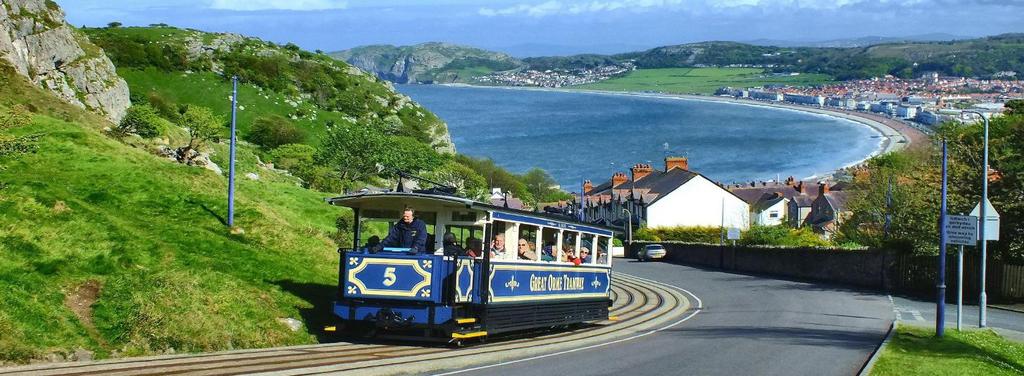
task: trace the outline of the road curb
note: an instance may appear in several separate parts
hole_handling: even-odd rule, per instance
[[[1024,309],[1018,309],[993,305],[989,305],[988,307],[1000,310],[1018,313],[1024,313]]]
[[[875,350],[872,355],[861,369],[857,376],[868,376],[886,346],[890,341],[898,325],[898,321],[894,319],[891,324],[888,333],[882,342]]]

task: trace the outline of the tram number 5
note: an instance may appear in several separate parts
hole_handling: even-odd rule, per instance
[[[393,285],[396,281],[395,267],[387,267],[384,272],[384,278],[383,282],[384,286],[388,286],[389,287]]]

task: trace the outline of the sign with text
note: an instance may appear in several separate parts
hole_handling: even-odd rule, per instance
[[[727,232],[727,239],[732,240],[739,240],[740,238],[741,233],[740,229],[736,228],[729,228]]]
[[[978,238],[978,220],[977,216],[948,215],[946,220],[947,244],[953,244],[973,246],[976,245]]]

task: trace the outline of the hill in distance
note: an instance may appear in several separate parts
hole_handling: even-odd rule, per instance
[[[398,83],[471,83],[473,77],[486,75],[498,71],[505,71],[523,68],[524,64],[519,60],[504,53],[489,51],[477,48],[444,43],[431,42],[409,46],[376,45],[366,46],[330,53],[332,57],[345,61],[364,70],[375,73],[379,78]]]
[[[938,42],[942,42],[958,40],[971,39],[971,37],[961,36],[944,33],[931,33],[901,37],[868,36],[852,38],[845,38],[826,40],[806,40],[802,41],[794,40],[766,39],[758,39],[745,42],[747,43],[762,46],[793,47],[843,48],[854,47],[866,47],[879,44],[890,43]]]

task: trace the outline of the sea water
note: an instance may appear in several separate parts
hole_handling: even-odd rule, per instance
[[[722,183],[759,181],[794,176],[799,179],[815,177],[863,160],[879,148],[878,132],[864,125],[831,116],[777,108],[700,100],[575,92],[425,85],[397,85],[398,89],[445,120],[458,152],[476,157],[486,157],[517,174],[536,166],[548,171],[565,190],[578,190],[583,179],[590,179],[596,185],[607,180],[617,171],[628,173],[631,166],[642,162],[662,170],[665,156],[688,157],[690,169]]]

